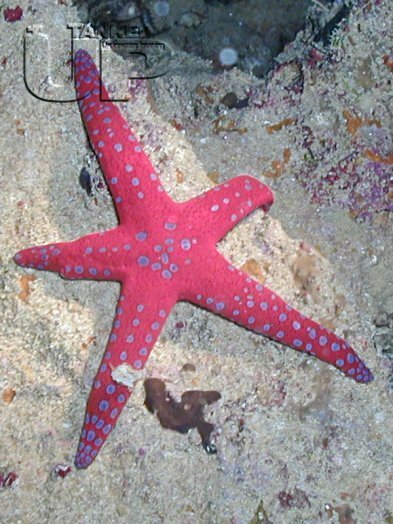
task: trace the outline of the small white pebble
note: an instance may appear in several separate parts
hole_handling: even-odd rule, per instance
[[[220,63],[224,66],[230,66],[234,65],[237,61],[238,59],[238,55],[237,51],[233,48],[229,47],[225,47],[220,51],[219,56]]]

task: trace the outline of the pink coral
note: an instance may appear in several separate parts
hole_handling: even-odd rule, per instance
[[[19,6],[18,6],[14,8],[6,8],[3,13],[5,21],[7,22],[11,22],[12,23],[21,20],[21,19],[23,15],[23,9]]]

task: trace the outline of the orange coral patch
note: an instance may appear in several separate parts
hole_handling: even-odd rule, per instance
[[[345,119],[348,132],[352,135],[354,135],[358,132],[359,128],[368,125],[376,125],[377,127],[381,127],[380,121],[375,119],[362,119],[362,118],[352,114],[344,109],[342,113]]]
[[[269,134],[279,131],[284,127],[294,124],[296,120],[292,118],[287,118],[278,123],[266,126],[266,129]]]
[[[260,266],[256,260],[254,259],[250,259],[242,265],[241,268],[243,271],[257,279],[259,282],[264,283],[266,279],[264,274]]]
[[[27,275],[22,275],[19,280],[19,284],[21,289],[20,293],[18,294],[18,298],[23,301],[26,302],[31,292],[30,286],[30,282],[36,281],[36,277],[34,275],[30,275],[26,274]]]
[[[378,162],[385,164],[393,164],[393,153],[390,154],[385,157],[383,157],[377,153],[369,149],[366,149],[364,153],[365,156],[369,159],[373,161]]]
[[[281,176],[284,172],[285,167],[286,165],[289,161],[291,157],[291,151],[289,148],[285,148],[283,152],[283,160],[273,160],[271,163],[272,170],[263,173],[263,175],[269,178],[277,178]]]

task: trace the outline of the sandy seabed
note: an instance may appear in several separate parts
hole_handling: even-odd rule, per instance
[[[26,26],[41,23],[51,34],[52,53],[65,63],[69,47],[65,24],[78,22],[75,9],[62,3],[22,0],[23,20],[10,24],[0,17],[1,125],[0,331],[0,474],[17,473],[14,484],[0,488],[0,523],[231,523],[393,523],[393,426],[391,372],[392,336],[386,327],[385,346],[377,344],[379,319],[393,314],[392,219],[380,201],[368,204],[367,180],[360,183],[359,198],[323,178],[354,151],[356,162],[347,169],[339,168],[344,181],[365,157],[392,174],[391,153],[385,143],[392,130],[391,97],[392,62],[387,35],[393,34],[391,9],[388,0],[354,8],[345,26],[335,35],[335,59],[311,58],[302,62],[302,90],[294,88],[295,43],[287,52],[287,63],[270,76],[268,84],[235,69],[213,76],[208,63],[180,53],[175,71],[149,84],[133,85],[132,100],[121,109],[143,142],[167,190],[175,200],[185,200],[241,172],[249,172],[274,189],[276,202],[267,218],[259,211],[235,228],[218,247],[233,263],[267,284],[294,306],[346,338],[375,373],[375,381],[366,386],[355,383],[330,366],[257,335],[186,303],[176,305],[145,369],[145,377],[161,377],[176,398],[189,389],[218,390],[222,398],[205,413],[215,425],[216,456],[205,454],[195,429],[184,436],[161,428],[157,419],[144,408],[143,380],[139,382],[115,429],[91,468],[78,472],[72,465],[91,383],[108,339],[119,289],[117,284],[62,280],[58,275],[21,269],[12,262],[15,251],[32,245],[74,239],[88,233],[116,226],[116,215],[107,189],[99,189],[94,197],[88,197],[77,181],[83,165],[95,174],[99,167],[91,153],[76,103],[57,104],[40,101],[29,93],[24,82],[22,41]],[[252,93],[248,107],[225,111],[219,102],[227,92]],[[33,85],[51,96],[51,85],[38,66],[29,72]],[[113,54],[110,65],[113,70],[125,69],[122,59]],[[73,467],[64,479],[55,474],[58,465]],[[367,221],[359,220],[368,209]]]

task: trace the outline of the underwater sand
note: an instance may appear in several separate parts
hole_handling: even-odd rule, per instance
[[[144,406],[143,380],[139,381],[117,425],[91,468],[76,472],[73,462],[89,390],[109,335],[119,290],[118,284],[62,280],[58,275],[19,269],[11,259],[16,251],[30,245],[75,239],[87,233],[116,226],[116,215],[107,189],[101,189],[90,199],[78,183],[79,172],[85,165],[93,175],[98,167],[89,147],[76,103],[60,104],[41,102],[28,93],[23,79],[22,38],[26,25],[42,23],[54,34],[53,55],[66,60],[69,39],[61,33],[66,24],[78,21],[75,8],[54,2],[22,0],[23,20],[12,24],[1,19],[0,57],[3,61],[0,85],[2,157],[0,227],[0,474],[16,473],[18,478],[11,486],[0,488],[0,523],[228,523],[388,523],[393,521],[393,483],[392,336],[387,326],[384,346],[377,344],[376,319],[393,313],[392,216],[385,210],[386,194],[367,203],[367,180],[359,184],[363,193],[353,201],[352,189],[318,181],[355,150],[354,165],[339,173],[350,184],[352,170],[363,169],[368,148],[378,168],[392,171],[388,139],[392,129],[391,68],[388,35],[393,34],[391,9],[387,0],[354,10],[345,29],[337,30],[335,61],[302,61],[303,89],[296,89],[297,67],[283,65],[266,83],[236,69],[213,76],[208,62],[180,53],[174,73],[133,89],[133,99],[121,109],[142,140],[168,192],[175,200],[185,200],[244,171],[258,177],[275,191],[276,201],[268,216],[258,211],[234,229],[218,247],[232,262],[260,279],[298,309],[345,337],[372,369],[376,380],[368,386],[356,384],[331,366],[282,346],[186,303],[176,305],[145,368],[145,376],[161,378],[177,399],[188,389],[217,390],[222,398],[204,413],[215,425],[216,456],[204,452],[196,429],[184,435],[163,429]],[[252,93],[248,107],[224,111],[219,102],[230,91],[241,97]],[[300,57],[301,36],[283,55],[283,61]],[[60,463],[73,469],[63,480],[54,471]],[[110,66],[117,71],[124,70],[123,60],[113,54]],[[43,73],[35,68],[30,79],[39,86]],[[358,219],[364,210],[371,210],[364,223]]]

